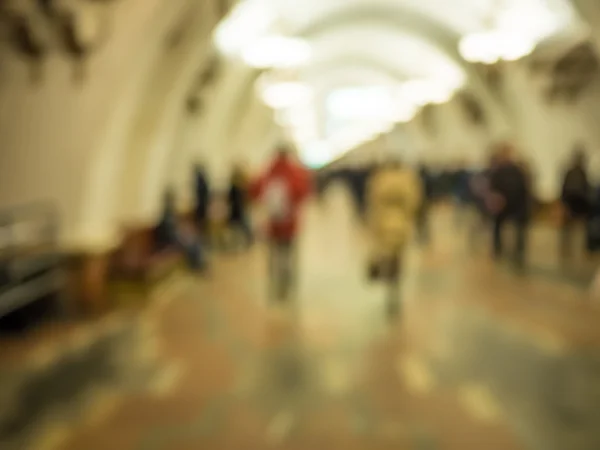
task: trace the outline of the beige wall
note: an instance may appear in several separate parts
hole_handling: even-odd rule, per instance
[[[542,199],[551,200],[558,195],[564,166],[575,144],[580,143],[586,145],[591,154],[597,153],[600,136],[595,125],[597,108],[600,103],[600,83],[590,86],[579,101],[571,105],[562,103],[548,104],[543,98],[544,78],[532,75],[523,65],[515,64],[506,71],[504,96],[514,119],[515,127],[514,133],[519,149],[532,165],[536,178],[537,193]]]
[[[115,196],[113,175],[117,172],[118,158],[128,150],[121,145],[125,131],[115,126],[126,127],[136,104],[137,88],[144,82],[145,74],[142,70],[152,58],[152,50],[162,47],[165,33],[183,7],[185,0],[133,0],[115,4],[109,42],[88,62],[88,78],[83,86],[72,84],[70,62],[59,56],[52,56],[45,67],[44,79],[38,87],[29,85],[25,63],[7,56],[7,49],[3,49],[3,79],[0,85],[0,135],[4,144],[0,158],[0,206],[47,198],[58,202],[64,220],[64,237],[70,245],[95,242],[104,244],[111,237],[105,226],[114,218],[109,204]]]
[[[128,0],[109,4],[112,20],[109,41],[89,60],[87,81],[82,85],[72,84],[70,62],[60,55],[53,55],[47,62],[43,81],[37,86],[30,85],[25,64],[0,44],[0,54],[3,64],[0,80],[0,207],[49,198],[59,205],[64,222],[63,239],[66,246],[89,249],[103,249],[117,242],[123,225],[148,225],[159,216],[163,190],[170,184],[176,188],[183,208],[190,205],[191,164],[197,160],[208,165],[212,182],[222,188],[227,181],[232,163],[239,162],[257,169],[266,161],[279,135],[272,122],[272,112],[246,91],[255,72],[234,63],[225,64],[214,86],[204,94],[205,106],[202,114],[192,118],[185,113],[185,100],[196,75],[210,53],[210,33],[217,19],[210,2],[191,0]],[[600,137],[595,121],[600,105],[600,84],[592,88],[589,95],[575,106],[550,108],[541,100],[539,83],[516,65],[507,76],[506,106],[497,104],[476,78],[474,88],[492,120],[489,132],[478,130],[467,123],[454,102],[437,108],[438,133],[433,137],[425,134],[416,122],[405,127],[407,139],[418,149],[419,158],[441,161],[466,156],[469,160],[481,158],[492,139],[512,132],[533,163],[538,177],[538,189],[544,197],[551,197],[557,190],[559,166],[574,142],[582,141],[595,151]],[[176,49],[168,50],[164,40],[183,16],[190,18],[191,30]],[[365,147],[380,150],[382,142],[378,141]],[[600,169],[600,161],[595,153],[594,165]]]
[[[192,0],[130,0],[111,5],[113,22],[109,41],[89,62],[88,77],[82,86],[72,84],[70,62],[60,56],[53,56],[47,63],[42,84],[33,87],[29,84],[26,64],[8,54],[8,49],[0,48],[4,65],[0,89],[0,131],[3,147],[0,157],[0,207],[43,199],[55,201],[59,207],[64,221],[63,240],[68,247],[103,248],[111,245],[119,238],[121,226],[129,223],[140,224],[153,222],[159,214],[161,194],[165,186],[174,178],[173,171],[182,172],[202,147],[183,144],[178,135],[194,133],[185,127],[198,127],[185,118],[184,102],[194,77],[210,49],[210,32],[217,19],[210,2],[199,3]],[[182,16],[194,14],[192,31],[176,50],[166,50],[166,37]],[[187,187],[182,181],[176,187],[183,194]],[[225,117],[228,110],[224,108],[219,117]],[[216,158],[213,165],[217,166],[222,159]],[[215,133],[207,139],[215,139]]]

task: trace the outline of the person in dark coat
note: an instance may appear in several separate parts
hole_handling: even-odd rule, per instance
[[[586,167],[586,155],[582,146],[575,149],[572,161],[563,178],[561,193],[562,212],[563,212],[560,241],[561,258],[566,259],[571,256],[572,239],[574,226],[579,223],[586,223],[589,218],[591,210],[591,187]]]
[[[512,145],[503,143],[498,146],[496,165],[490,172],[490,190],[487,199],[487,203],[493,218],[493,250],[495,258],[500,258],[503,254],[503,232],[506,224],[510,222],[514,223],[516,230],[516,241],[515,262],[518,268],[524,268],[526,252],[527,237],[531,208],[531,197],[529,177],[521,165],[514,160]]]
[[[236,166],[232,175],[231,183],[228,194],[229,220],[229,225],[236,234],[240,232],[245,240],[246,246],[251,246],[254,240],[253,232],[250,222],[248,211],[248,182],[242,169]]]
[[[194,213],[196,223],[201,235],[205,235],[207,230],[208,212],[210,201],[210,190],[205,169],[203,166],[198,164],[195,168],[194,174],[195,207],[195,215]]]
[[[154,230],[154,251],[159,252],[171,248],[181,251],[185,256],[188,266],[194,270],[200,271],[206,268],[206,262],[204,253],[200,242],[194,234],[182,228],[179,223],[175,205],[175,194],[173,190],[169,189],[165,194],[163,205],[163,211],[162,216],[158,224]]]
[[[419,174],[422,186],[423,197],[417,215],[417,235],[421,244],[426,245],[430,239],[430,226],[429,222],[430,208],[434,198],[434,182],[432,173],[426,165],[422,164],[419,168]]]

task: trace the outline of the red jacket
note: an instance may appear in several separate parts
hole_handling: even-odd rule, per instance
[[[252,198],[260,200],[263,195],[268,184],[275,179],[282,179],[287,182],[289,191],[291,198],[291,213],[289,219],[281,223],[268,223],[268,232],[270,237],[276,239],[290,239],[294,238],[297,232],[300,209],[303,202],[311,192],[311,183],[309,171],[286,156],[278,156],[267,171],[254,183],[250,187],[250,194]]]

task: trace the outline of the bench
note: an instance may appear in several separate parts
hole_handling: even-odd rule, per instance
[[[12,318],[26,310],[31,311],[33,306],[51,306],[47,303],[58,303],[62,306],[66,286],[64,270],[64,258],[59,249],[59,222],[57,210],[53,204],[48,202],[38,202],[6,208],[0,211],[0,319],[4,322],[11,322]],[[20,315],[19,322],[30,322],[40,318],[26,313]],[[44,301],[45,305],[38,304]]]
[[[155,251],[153,229],[146,229],[127,232],[122,245],[113,255],[111,265],[111,279],[121,281],[134,281],[147,283],[151,284],[162,279],[167,275],[182,262],[183,258],[181,251],[173,247],[163,249],[159,251]]]

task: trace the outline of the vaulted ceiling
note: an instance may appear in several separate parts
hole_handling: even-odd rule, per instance
[[[569,0],[303,0],[242,0],[233,13],[241,22],[231,28],[231,34],[236,34],[229,44],[242,46],[250,41],[261,23],[268,24],[269,32],[280,35],[303,39],[312,49],[311,59],[294,71],[294,79],[310,85],[317,93],[317,104],[322,118],[327,95],[337,89],[360,86],[396,86],[411,80],[427,80],[448,86],[450,90],[467,89],[488,108],[494,108],[494,99],[474,65],[464,59],[460,49],[462,39],[466,36],[489,31],[498,25],[532,31],[540,43],[550,43],[544,47],[545,51],[568,40],[570,36],[580,34],[583,24]],[[245,15],[247,25],[243,25]]]

